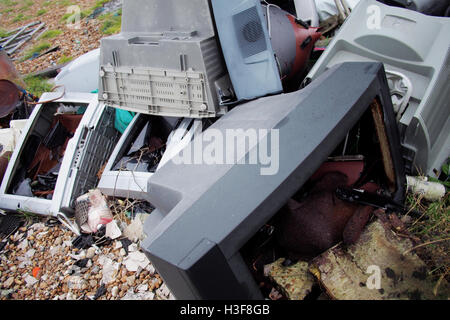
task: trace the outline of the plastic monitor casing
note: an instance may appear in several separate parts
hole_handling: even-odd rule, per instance
[[[450,156],[450,110],[448,101],[450,101],[450,36],[450,19],[427,16],[411,10],[388,6],[373,0],[361,0],[322,56],[313,67],[307,78],[315,79],[332,66],[346,61],[378,61],[384,63],[386,71],[400,72],[412,82],[413,90],[409,105],[399,123],[399,127],[403,149],[402,151],[407,173],[412,174],[417,171],[434,176],[434,170],[440,171],[442,163]]]
[[[259,0],[213,0],[212,4],[220,41],[223,52],[233,86],[238,100],[249,100],[271,94],[283,92],[282,84],[280,78],[280,73],[269,36],[268,26]]]
[[[208,0],[124,0],[122,30],[120,34],[102,39],[101,44],[99,88],[99,99],[109,105],[138,113],[167,116],[200,118],[215,117],[226,112],[227,108],[221,105],[221,99],[229,95],[233,92],[214,27],[214,22]]]
[[[148,199],[156,208],[147,219],[144,226],[146,237],[141,246],[176,298],[181,299],[261,299],[262,295],[240,253],[242,247],[301,187],[344,139],[350,129],[357,123],[376,97],[381,104],[386,134],[396,176],[396,197],[403,197],[405,180],[399,147],[400,143],[385,73],[381,63],[346,63],[332,68],[301,91],[263,98],[238,106],[225,115],[193,141],[187,148],[191,148],[212,130],[221,132],[225,136],[228,129],[243,130],[237,139],[245,139],[247,130],[266,130],[279,132],[279,144],[275,138],[274,147],[278,145],[279,165],[272,175],[262,175],[260,170],[266,166],[259,164],[176,164],[170,161],[148,180]],[[250,153],[266,144],[268,135],[260,135],[256,141],[250,142],[241,159],[247,159]],[[210,147],[206,143],[201,150]]]
[[[114,121],[108,126],[107,122],[102,122],[109,113],[113,115],[113,109],[98,103],[97,96],[93,94],[81,93],[66,93],[64,97],[54,102],[82,104],[89,105],[73,137],[69,140],[59,172],[52,200],[34,197],[27,197],[14,195],[7,192],[10,187],[14,174],[18,167],[20,158],[26,156],[23,152],[26,143],[34,129],[39,127],[42,121],[50,121],[42,118],[43,110],[47,104],[36,105],[25,127],[11,158],[0,189],[0,208],[7,210],[15,210],[20,209],[42,215],[55,216],[61,211],[73,212],[72,200],[95,186],[98,181],[95,176],[102,165],[101,161],[105,161],[112,150],[111,146],[117,141],[115,137],[107,134],[103,135],[105,130],[116,135],[113,125]],[[40,101],[47,101],[59,97],[61,93],[44,93]],[[92,149],[97,149],[97,154],[93,156]]]

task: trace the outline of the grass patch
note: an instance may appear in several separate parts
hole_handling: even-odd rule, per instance
[[[58,60],[58,64],[64,64],[69,62],[73,60],[73,57],[69,57],[65,55],[64,55]]]
[[[36,96],[41,97],[42,93],[51,91],[52,87],[52,85],[51,84],[47,82],[47,79],[40,77],[39,77],[28,76],[24,78],[24,81],[26,85],[26,90]]]
[[[448,193],[441,201],[429,202],[422,200],[420,196],[415,196],[409,195],[407,199],[407,203],[423,214],[423,218],[414,219],[408,231],[414,236],[420,239],[423,243],[438,242],[430,244],[416,251],[422,259],[426,262],[430,269],[430,275],[435,276],[438,278],[447,274],[447,281],[450,280],[450,258],[448,254],[450,251],[450,240],[444,240],[450,238],[450,193]]]
[[[98,9],[96,8],[104,7],[102,6],[110,1],[111,0],[98,0],[94,6],[93,5],[93,9]]]
[[[122,10],[120,10],[116,13],[110,13],[103,15],[99,16],[99,20],[103,21],[103,23],[100,30],[103,34],[110,35],[115,34],[120,32],[121,28]]]
[[[19,8],[19,12],[24,12],[29,10],[32,5],[33,7],[34,2],[30,0],[26,0],[21,8]]]
[[[22,61],[24,61],[32,57],[33,55],[42,53],[45,50],[50,48],[51,46],[51,44],[47,42],[42,42],[37,44],[30,49],[26,51],[24,56],[22,59]]]
[[[51,39],[56,37],[63,33],[61,30],[48,30],[41,35],[39,39]]]
[[[13,20],[13,22],[17,22],[26,20],[30,18],[30,16],[25,16],[25,15],[21,13],[17,15]]]
[[[32,212],[27,211],[20,209],[18,209],[17,212],[21,214],[22,214],[25,219],[26,225],[27,227],[38,221],[39,221],[40,217],[39,215]]]
[[[0,0],[0,3],[1,5],[11,7],[11,6],[15,6],[19,3],[17,1],[7,0]]]
[[[41,5],[44,7],[48,7],[53,5],[55,3],[51,1],[46,1]]]
[[[59,0],[61,1],[57,1],[57,4],[60,6],[66,7],[70,6],[74,4],[71,0]]]
[[[42,9],[38,10],[38,11],[36,15],[37,16],[41,16],[47,13],[47,10],[43,9]]]
[[[450,258],[449,254],[450,250],[450,193],[448,187],[448,183],[450,179],[449,169],[450,158],[442,169],[442,173],[439,179],[428,179],[447,185],[447,194],[439,201],[431,202],[425,201],[421,195],[414,195],[408,194],[406,204],[410,207],[422,213],[422,217],[413,219],[408,229],[411,235],[419,239],[425,245],[415,251],[427,265],[430,270],[428,273],[438,281],[444,279],[450,282]]]
[[[0,38],[8,37],[11,33],[3,29],[0,29]]]
[[[2,12],[2,14],[5,14],[10,15],[8,14],[14,11],[14,9],[12,8],[6,8],[8,9],[4,9]]]

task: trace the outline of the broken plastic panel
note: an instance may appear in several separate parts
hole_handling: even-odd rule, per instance
[[[450,98],[450,87],[448,66],[450,59],[450,36],[450,22],[448,18],[431,17],[409,10],[388,6],[373,0],[361,1],[307,76],[307,80],[315,79],[332,66],[346,61],[376,61],[383,62],[388,76],[393,102],[399,112],[399,127],[402,144],[402,152],[405,162],[407,173],[421,172],[434,176],[435,168],[439,173],[442,164],[450,155],[450,109],[447,102]],[[379,9],[379,17],[369,16],[368,11],[375,6]]]
[[[115,148],[102,174],[98,187],[105,195],[112,196],[135,199],[145,199],[147,192],[147,182],[149,178],[178,152],[190,142],[196,133],[201,133],[201,120],[197,119],[182,119],[159,117],[137,114],[126,130]]]
[[[27,124],[12,156],[0,188],[0,209],[15,210],[19,209],[43,215],[57,216],[62,210],[67,213],[73,212],[72,199],[86,192],[95,186],[98,181],[96,175],[101,166],[108,157],[120,134],[114,128],[114,110],[98,103],[96,94],[66,93],[64,98],[48,103],[36,106]],[[83,115],[77,115],[72,112],[61,114],[56,111],[61,109],[61,104],[83,110],[87,107]],[[46,93],[41,96],[41,102],[59,98],[60,93]]]
[[[262,7],[259,0],[248,0],[244,1],[240,0],[218,0],[212,2],[213,11],[222,49],[227,65],[237,98],[240,100],[249,100],[269,94],[279,93],[283,90],[279,72]]]
[[[189,148],[213,130],[219,131],[225,136],[227,130],[242,130],[237,138],[248,139],[245,132],[249,130],[269,130],[249,144],[242,159],[249,159],[251,152],[265,148],[273,151],[271,164],[276,168],[271,175],[262,175],[262,169],[268,169],[266,164],[202,164],[194,165],[169,162],[148,180],[148,199],[156,208],[146,221],[144,231],[147,236],[142,246],[151,261],[175,296],[179,299],[259,299],[263,296],[239,253],[242,247],[300,188],[345,138],[348,132],[368,110],[378,109],[378,119],[384,119],[378,128],[385,138],[385,154],[391,154],[390,170],[394,175],[394,198],[403,198],[405,180],[399,146],[399,138],[384,70],[381,63],[346,63],[330,69],[304,89],[296,92],[259,99],[239,106],[220,119],[183,150]],[[203,151],[210,146],[203,145]],[[375,98],[379,103],[373,104]]]

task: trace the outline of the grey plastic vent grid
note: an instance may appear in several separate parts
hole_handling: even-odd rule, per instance
[[[101,76],[103,85],[103,98],[110,104],[117,107],[133,105],[136,109],[130,108],[130,111],[138,111],[143,109],[138,105],[144,105],[150,114],[158,114],[160,107],[168,107],[185,111],[190,111],[195,110],[199,112],[206,111],[208,106],[204,77],[203,73],[190,71],[186,72],[181,72],[167,71],[155,69],[131,68],[118,68],[106,66],[102,68]]]
[[[120,137],[120,133],[114,128],[115,113],[115,109],[106,106],[98,125],[95,129],[84,128],[83,136],[83,140],[79,147],[73,167],[79,170],[75,180],[74,189],[71,198],[70,206],[75,210],[75,201],[79,196],[84,194],[97,185],[99,181],[97,174],[108,159]]]
[[[247,58],[267,50],[267,46],[262,25],[258,15],[257,9],[255,6],[250,8],[233,16],[233,21],[235,28],[236,34],[241,51],[244,58]]]

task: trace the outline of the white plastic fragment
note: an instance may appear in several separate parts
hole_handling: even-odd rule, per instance
[[[439,183],[435,182],[431,182],[426,179],[428,178],[415,177],[407,176],[407,187],[409,192],[413,194],[419,195],[423,195],[426,200],[433,201],[437,201],[441,199],[445,196],[446,192],[445,186]]]
[[[38,281],[37,279],[29,275],[27,275],[24,280],[25,280],[27,287],[30,287],[37,283]]]
[[[103,265],[102,274],[102,282],[107,285],[108,284],[114,281],[115,281],[115,277],[120,267],[120,263],[115,263],[111,260],[112,259],[106,258]]]
[[[106,231],[105,235],[113,240],[117,239],[118,238],[122,235],[122,233],[115,220],[112,221],[106,225]]]
[[[28,246],[28,241],[29,240],[25,239],[17,246],[17,249],[21,250],[25,250]]]
[[[130,252],[126,260],[125,259],[124,264],[127,270],[131,272],[136,272],[138,269],[140,267],[144,269],[147,267],[150,262],[147,258],[145,254],[141,252]]]

